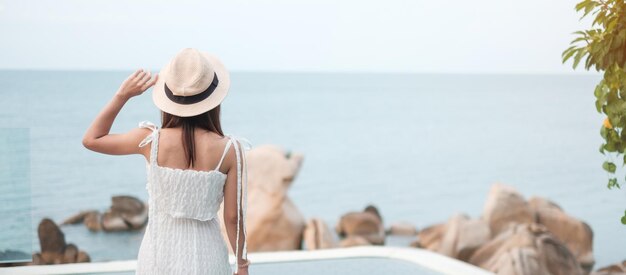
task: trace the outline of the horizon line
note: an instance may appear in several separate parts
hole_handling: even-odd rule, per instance
[[[570,72],[546,71],[392,71],[348,70],[231,70],[230,73],[257,73],[280,74],[368,74],[375,74],[379,75],[383,74],[392,75],[426,75],[430,74],[445,75],[560,75],[583,76],[589,76],[600,75],[603,73],[592,70],[587,71],[573,70]],[[75,68],[6,68],[0,67],[0,71],[49,72],[131,72],[135,69],[115,69]],[[150,69],[151,72],[157,72],[160,70]]]

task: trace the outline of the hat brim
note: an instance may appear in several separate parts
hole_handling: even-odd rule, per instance
[[[189,117],[201,114],[210,110],[216,107],[225,99],[230,87],[230,76],[227,70],[221,61],[216,57],[205,52],[201,52],[204,57],[211,63],[218,78],[219,82],[216,88],[206,99],[194,104],[179,104],[170,100],[165,93],[165,79],[167,79],[167,75],[169,64],[162,68],[159,74],[159,78],[157,82],[154,86],[152,96],[154,104],[162,111],[171,114],[182,117]]]

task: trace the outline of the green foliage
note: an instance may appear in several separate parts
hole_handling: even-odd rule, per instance
[[[615,187],[621,188],[615,175],[617,168],[614,162],[609,159],[610,153],[623,157],[623,167],[626,163],[626,157],[624,153],[626,146],[626,89],[626,0],[584,0],[576,5],[575,10],[583,13],[581,19],[593,15],[593,21],[590,29],[573,33],[575,37],[570,46],[562,54],[563,64],[572,58],[574,70],[583,60],[586,71],[592,68],[600,72],[604,72],[603,78],[596,86],[594,92],[596,109],[599,113],[606,114],[606,118],[599,133],[605,141],[598,150],[608,158],[602,166],[609,176],[607,187],[611,189]],[[622,223],[626,224],[626,213],[621,219]]]

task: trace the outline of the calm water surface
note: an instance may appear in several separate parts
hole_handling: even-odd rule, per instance
[[[412,222],[419,228],[445,220],[456,212],[464,212],[474,217],[479,217],[491,183],[500,182],[512,185],[526,196],[544,196],[556,201],[570,214],[588,222],[594,230],[594,252],[599,266],[623,260],[626,256],[626,227],[618,222],[626,206],[626,197],[624,191],[610,191],[605,188],[607,176],[600,167],[604,157],[597,150],[602,140],[598,132],[603,118],[595,111],[593,93],[598,76],[520,75],[446,75],[233,73],[231,91],[223,105],[223,125],[226,132],[246,137],[256,145],[270,143],[305,154],[304,165],[289,194],[306,217],[322,217],[333,227],[341,213],[361,209],[370,203],[379,207],[386,224],[403,220]],[[82,135],[95,115],[108,101],[128,72],[88,72],[0,71],[0,85],[4,86],[0,103],[0,127],[30,127],[30,161],[33,221],[36,225],[45,216],[58,222],[83,209],[106,209],[112,195],[127,194],[146,199],[144,158],[140,156],[106,156],[87,151],[81,144]],[[95,261],[136,258],[143,232],[91,233],[82,226],[62,227],[67,240],[88,251]],[[131,100],[122,111],[113,128],[114,132],[128,131],[144,119],[159,122],[159,115],[148,94]],[[0,233],[0,243],[10,245],[11,241]]]

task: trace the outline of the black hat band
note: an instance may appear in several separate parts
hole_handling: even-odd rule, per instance
[[[217,75],[214,72],[214,77],[212,82],[207,89],[200,93],[192,96],[180,96],[174,95],[168,87],[166,83],[164,83],[164,90],[167,97],[172,101],[179,104],[185,105],[194,104],[202,101],[209,97],[213,93],[217,87],[219,82]]]

